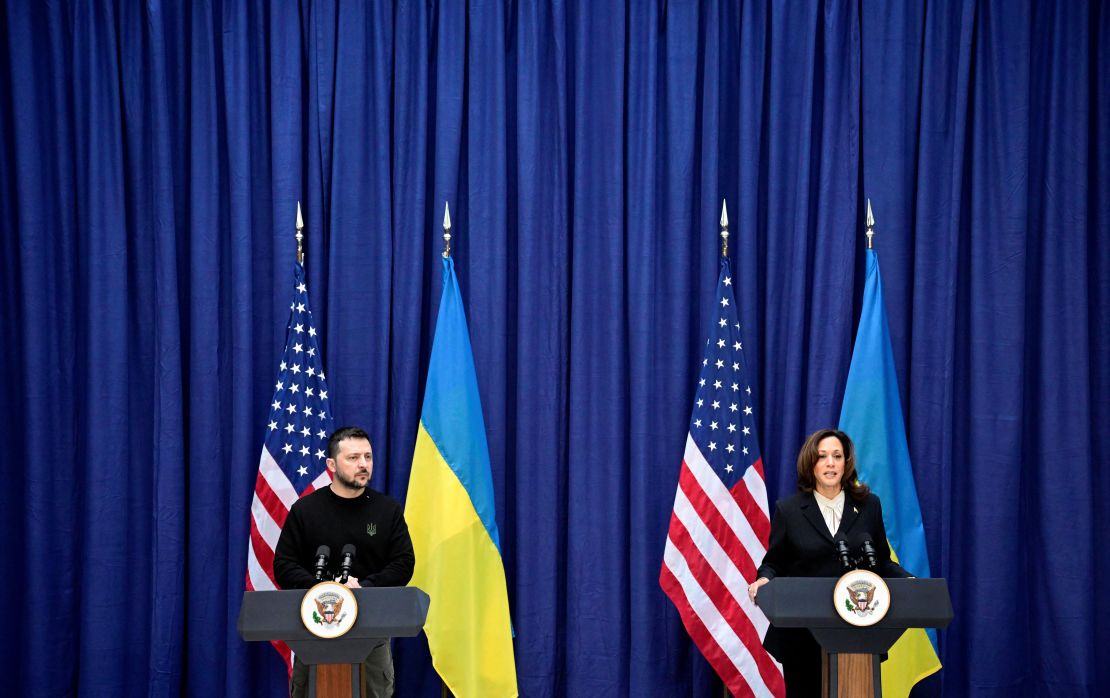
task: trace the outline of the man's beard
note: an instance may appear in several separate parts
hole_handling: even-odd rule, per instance
[[[342,485],[351,489],[362,489],[366,487],[366,484],[361,484],[353,478],[348,479],[341,473],[337,470],[335,473],[335,479]],[[360,474],[357,472],[355,478]]]

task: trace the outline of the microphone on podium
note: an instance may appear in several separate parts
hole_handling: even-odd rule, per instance
[[[356,547],[352,544],[348,543],[342,547],[341,554],[340,575],[338,580],[340,584],[346,584],[349,576],[351,566],[356,552]]]
[[[837,555],[839,561],[843,572],[851,571],[853,568],[846,539],[843,535],[838,535],[834,542],[836,547]]]
[[[866,563],[868,569],[875,570],[878,566],[876,552],[869,534],[864,534],[862,538],[862,542],[860,546],[863,561]]]
[[[326,545],[322,545],[317,548],[315,559],[315,576],[318,581],[322,581],[328,562],[330,555],[330,547]]]

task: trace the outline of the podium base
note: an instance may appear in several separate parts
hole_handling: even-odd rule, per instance
[[[876,654],[838,653],[828,653],[822,650],[822,697],[827,698],[881,698],[882,693],[881,689],[880,656]]]
[[[309,674],[307,698],[348,698],[352,697],[365,698],[362,688],[361,675],[361,664],[321,664],[309,666]]]

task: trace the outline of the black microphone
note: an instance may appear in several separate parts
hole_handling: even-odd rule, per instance
[[[878,567],[876,551],[872,544],[872,540],[869,534],[862,535],[862,542],[860,546],[862,553],[862,557],[869,569],[874,570]]]
[[[356,547],[349,543],[343,546],[341,553],[340,576],[338,580],[340,584],[346,584],[349,574],[351,565],[356,552]]]
[[[853,570],[853,565],[851,561],[848,546],[846,540],[843,535],[838,535],[835,540],[835,544],[838,558],[843,572],[847,572]]]
[[[330,555],[330,547],[326,545],[320,545],[316,551],[315,564],[315,577],[318,581],[322,580],[327,566]]]

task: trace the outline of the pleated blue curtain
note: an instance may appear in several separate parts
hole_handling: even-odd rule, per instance
[[[0,13],[0,434],[0,524],[8,537],[0,593],[13,604],[0,639],[0,662],[17,695],[283,695],[286,679],[273,649],[241,643],[234,627],[244,582],[249,502],[291,294],[295,201],[304,202],[308,278],[338,422],[364,425],[376,443],[375,487],[404,498],[434,319],[443,203],[450,200],[454,254],[468,313],[490,448],[523,695],[713,696],[721,690],[656,583],[718,262],[720,201],[728,198],[732,259],[772,500],[793,491],[793,455],[807,431],[837,422],[861,295],[864,196],[874,202],[887,305],[933,573],[949,578],[957,619],[939,635],[944,671],[920,686],[922,695],[1087,695],[1110,679],[1097,648],[1108,645],[1108,556],[1097,533],[1110,526],[1106,471],[1095,462],[1110,446],[1110,137],[1109,17],[1100,3],[962,1],[917,7],[875,2],[366,3],[5,3]],[[398,696],[440,694],[422,640],[397,641]]]
[[[1107,271],[1110,254],[1107,217],[1110,81],[1107,40],[1110,18],[1104,3],[1020,3],[962,2],[922,9],[865,3],[863,58],[864,181],[887,221],[878,240],[887,286],[891,328],[934,573],[949,576],[957,615],[942,645],[943,685],[953,692],[992,695],[1089,695],[1107,674],[1096,649],[1106,643],[1110,607],[1095,589],[1106,577],[1108,556],[1098,541],[1109,519],[1101,494],[1109,483],[1096,462],[1108,439]],[[1068,611],[1045,602],[1056,590],[1069,597]]]

